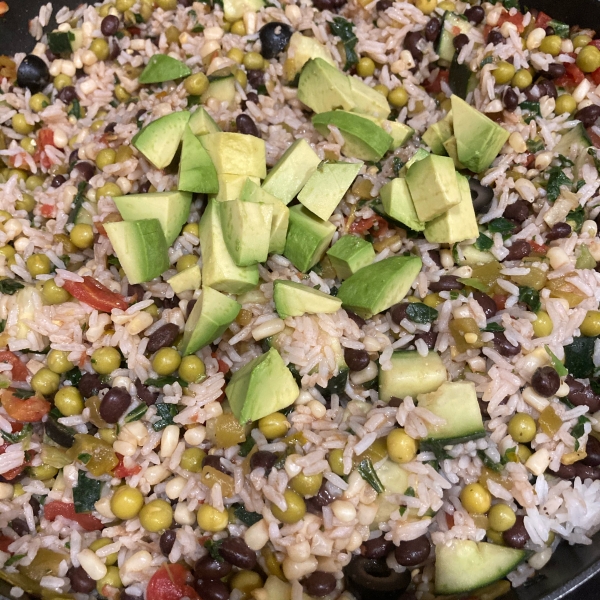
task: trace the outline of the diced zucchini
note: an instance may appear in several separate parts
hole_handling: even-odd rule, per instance
[[[460,246],[463,257],[459,262],[460,265],[469,265],[469,266],[485,264],[496,261],[496,259],[491,252],[478,250],[474,245]]]
[[[454,13],[447,11],[444,15],[442,26],[442,30],[439,39],[437,51],[440,58],[438,62],[442,66],[450,66],[455,53],[454,38],[461,33],[467,34],[472,29],[472,25],[465,18]]]

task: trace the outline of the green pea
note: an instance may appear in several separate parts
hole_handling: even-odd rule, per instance
[[[195,355],[184,356],[178,370],[181,378],[188,383],[193,383],[203,379],[205,375],[205,366],[202,360]]]
[[[15,177],[19,180],[24,181],[26,181],[28,174],[25,170],[21,169],[9,169],[8,172],[8,179]]]
[[[284,493],[284,497],[288,508],[284,512],[277,505],[272,505],[271,508],[273,514],[277,519],[286,524],[292,524],[296,523],[302,519],[306,513],[306,505],[304,499],[297,493],[291,490],[286,490]]]
[[[95,162],[96,166],[101,170],[110,165],[114,164],[116,159],[116,153],[114,149],[108,148],[104,148],[98,152]]]
[[[534,419],[529,415],[525,413],[516,413],[510,420],[508,426],[508,433],[516,442],[527,443],[533,440],[536,434],[537,429],[537,425]]]
[[[262,56],[256,52],[249,52],[244,56],[243,60],[243,64],[247,69],[256,70],[264,68],[264,60]]]
[[[155,533],[169,528],[173,521],[173,510],[171,506],[167,501],[161,499],[157,499],[150,502],[143,507],[139,514],[140,523],[147,531]]]
[[[0,255],[5,257],[6,261],[7,261],[14,257],[16,253],[15,248],[9,245],[5,245],[5,246],[0,247]]]
[[[37,175],[32,175],[27,178],[26,183],[26,187],[30,192],[38,188],[38,187],[42,187],[46,179]]]
[[[398,86],[389,92],[387,98],[390,104],[396,107],[400,108],[405,106],[408,102],[408,94],[404,87]]]
[[[56,476],[58,472],[58,469],[49,465],[42,464],[42,465],[35,467],[28,467],[28,473],[31,478],[41,481],[46,481]]]
[[[152,361],[152,367],[157,374],[163,376],[170,375],[177,370],[181,362],[181,356],[174,348],[166,347],[157,351]]]
[[[185,233],[189,233],[197,237],[199,236],[199,224],[197,223],[188,223],[183,227],[182,232]]]
[[[496,68],[492,73],[497,84],[500,85],[510,82],[515,74],[515,67],[511,64],[505,61],[501,61],[497,63]]]
[[[114,493],[110,501],[110,507],[113,514],[118,518],[124,520],[131,519],[137,516],[144,504],[144,497],[140,491],[127,485],[125,485],[118,488]]]
[[[70,240],[77,248],[84,249],[90,248],[94,242],[94,235],[92,225],[80,223],[74,226],[70,233]]]
[[[581,49],[576,60],[577,65],[584,73],[591,73],[600,68],[600,50],[591,44]]]
[[[100,198],[104,196],[111,196],[109,197],[121,196],[123,193],[118,185],[112,182],[108,182],[102,186],[97,190],[97,198]]]
[[[301,473],[291,479],[290,484],[293,490],[304,497],[311,497],[318,493],[323,480],[323,475],[319,474],[308,476]]]
[[[81,414],[84,408],[84,404],[82,396],[78,389],[72,386],[69,386],[59,389],[54,398],[55,407],[65,416],[72,416]]]
[[[180,462],[180,466],[185,470],[195,473],[199,473],[202,469],[202,463],[206,453],[199,448],[192,447],[194,448],[187,448],[183,453]]]
[[[29,137],[20,139],[19,144],[28,154],[33,155],[36,151],[37,147],[37,143],[35,139]]]
[[[390,91],[388,87],[382,84],[377,84],[373,89],[387,98],[389,95]]]
[[[56,90],[59,91],[68,86],[71,86],[73,82],[71,77],[63,74],[59,74],[54,78],[53,83]]]
[[[60,379],[59,375],[48,368],[44,367],[42,369],[38,370],[31,380],[31,386],[34,391],[45,396],[55,394],[59,387]]]
[[[231,59],[238,64],[242,64],[244,56],[244,54],[242,50],[238,48],[232,48],[227,52],[227,57]]]
[[[63,288],[58,286],[52,278],[44,282],[42,289],[42,296],[45,302],[51,305],[60,304],[66,302],[70,299],[70,294]]]
[[[246,34],[246,28],[244,23],[243,20],[239,20],[231,24],[230,34],[231,33],[240,36],[245,36]]]
[[[115,8],[120,12],[124,12],[132,8],[135,3],[135,0],[116,0],[115,3]]]
[[[130,95],[124,87],[120,84],[116,85],[114,90],[114,94],[117,100],[124,103],[128,101],[129,100],[131,96]]]
[[[499,532],[504,532],[511,528],[516,523],[516,517],[515,513],[507,504],[500,503],[491,507],[488,514],[489,524],[492,529]]]
[[[165,36],[168,44],[179,44],[179,39],[181,32],[177,27],[173,26],[169,26],[165,32]]]
[[[399,428],[394,430],[388,434],[386,442],[387,450],[391,460],[398,463],[406,463],[411,461],[416,457],[418,446],[416,440],[409,436],[403,429]]]
[[[593,39],[589,36],[584,34],[580,34],[575,36],[572,41],[573,43],[574,49],[581,48],[582,48],[588,45],[592,40]]]
[[[90,46],[90,50],[95,54],[99,61],[103,61],[108,59],[110,53],[110,49],[108,43],[105,39],[101,38],[97,38],[92,41]]]
[[[364,78],[369,77],[373,75],[375,70],[375,64],[373,60],[369,57],[362,57],[359,61],[356,68],[359,76]]]
[[[97,373],[107,375],[119,367],[121,360],[121,355],[116,348],[107,346],[94,350],[91,357],[91,363],[92,367]]]
[[[185,79],[184,83],[184,87],[188,94],[193,95],[200,95],[204,93],[207,89],[209,84],[208,77],[204,73],[200,72],[189,76]]]
[[[516,72],[512,79],[512,85],[522,90],[528,87],[532,82],[532,76],[530,72],[526,69],[521,69]]]
[[[564,114],[569,114],[574,112],[577,107],[577,103],[571,94],[563,94],[556,99],[555,111],[557,115]]]
[[[179,273],[184,270],[197,264],[198,260],[197,256],[193,254],[188,254],[180,257],[176,264],[176,268]]]
[[[96,552],[97,550],[113,543],[113,540],[109,538],[98,538],[91,543],[89,547],[92,551]],[[108,566],[112,566],[117,562],[118,558],[118,553],[115,552],[105,557],[105,564]]]
[[[167,10],[175,10],[177,6],[177,0],[155,0],[156,5],[166,11]]]
[[[334,449],[329,452],[328,459],[329,465],[333,473],[334,473],[340,476],[344,476],[343,455],[343,450],[338,448],[339,449]]]
[[[51,273],[50,272],[52,268],[52,264],[49,258],[44,254],[37,253],[31,255],[26,262],[27,269],[32,277],[36,277],[38,275]]]
[[[485,514],[490,509],[492,497],[488,490],[479,483],[472,483],[463,488],[460,494],[460,499],[466,511],[473,514]]]
[[[549,54],[553,56],[557,56],[560,54],[562,41],[558,35],[551,35],[544,38],[541,43],[540,47],[540,51]]]
[[[275,412],[260,419],[258,423],[259,430],[269,441],[284,436],[287,432],[290,426],[286,416],[283,413]]]
[[[27,212],[31,212],[34,208],[36,203],[34,198],[29,194],[23,193],[22,199],[15,202],[15,208],[18,210],[24,210]]]
[[[18,113],[13,116],[11,121],[13,130],[17,133],[23,135],[27,135],[33,132],[35,128],[35,125],[28,124],[25,117],[23,114]]]
[[[234,74],[234,76],[237,81],[240,85],[241,87],[245,89],[247,85],[247,76],[246,72],[241,69],[237,69]]]
[[[29,105],[32,110],[37,113],[40,112],[50,104],[49,98],[45,94],[39,93],[35,93],[37,94],[32,95],[29,102]]]
[[[122,145],[117,149],[115,159],[115,163],[121,163],[126,161],[133,157],[134,153],[131,147],[127,145]]]
[[[68,360],[68,353],[60,350],[52,349],[47,356],[47,365],[49,369],[58,374],[63,374],[74,368],[74,364]]]

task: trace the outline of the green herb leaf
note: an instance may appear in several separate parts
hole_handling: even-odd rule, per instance
[[[224,561],[219,552],[219,549],[222,544],[222,540],[215,541],[211,539],[205,540],[204,546],[207,550],[210,556],[219,562]]]
[[[324,388],[318,385],[316,386],[320,393],[326,397],[329,397],[333,394],[340,394],[344,392],[348,378],[348,369],[343,369],[335,376],[330,379],[329,380],[326,387]]]
[[[409,303],[406,311],[407,317],[410,321],[421,324],[430,323],[434,321],[438,316],[438,312],[435,308],[430,307],[423,303]]]
[[[585,337],[576,337],[571,344],[564,347],[565,353],[565,366],[570,374],[575,378],[583,379],[592,377],[594,372],[594,366],[593,359],[594,347],[596,338],[592,337]]]
[[[485,65],[490,64],[494,62],[494,60],[492,56],[487,56],[487,57],[483,59],[480,63],[480,68],[483,68]]]
[[[77,193],[74,198],[72,203],[71,208],[68,219],[68,223],[74,223],[82,206],[86,199],[85,196],[85,192],[87,184],[84,180],[78,184],[77,189]]]
[[[499,217],[494,219],[489,222],[488,227],[490,233],[500,233],[503,235],[511,234],[516,226],[514,223],[503,217]]]
[[[82,453],[77,456],[78,460],[83,463],[86,464],[90,461],[92,457],[91,456],[89,453]]]
[[[404,493],[405,496],[411,497],[415,497],[415,491],[413,487],[408,487]],[[401,517],[406,512],[407,508],[406,506],[401,506],[399,510]]]
[[[130,412],[125,416],[124,421],[127,423],[135,421],[140,420],[147,411],[148,407],[144,402]]]
[[[4,563],[4,566],[10,566],[18,562],[18,561],[26,556],[26,554],[16,554],[12,556]]]
[[[161,419],[153,424],[153,428],[155,431],[159,431],[170,425],[174,423],[173,418],[175,416],[179,413],[176,405],[167,403],[160,403],[155,405],[157,414]]]
[[[0,294],[13,295],[19,290],[25,287],[23,283],[13,279],[4,279],[0,281]]]
[[[245,441],[240,444],[239,451],[239,456],[245,457],[249,454],[253,447],[255,446],[256,442],[252,436],[248,435]]]
[[[65,53],[72,53],[71,40],[74,40],[74,34],[70,32],[53,32],[48,34],[48,44],[50,51],[54,54],[59,55]]]
[[[589,419],[584,416],[580,416],[576,425],[572,428],[571,435],[576,439],[574,447],[576,452],[579,450],[580,446],[579,439],[584,435],[585,431],[584,427],[586,423],[590,423]]]
[[[80,470],[79,469],[77,486],[73,488],[73,497],[75,513],[91,512],[94,508],[95,503],[100,499],[102,483],[101,481],[89,478],[84,471]]]
[[[551,170],[551,173],[546,187],[548,201],[553,202],[560,196],[560,186],[570,186],[572,182],[564,173],[561,169],[556,168]]]
[[[394,175],[396,178],[399,177],[400,172],[405,163],[398,157],[394,155],[392,163]]]
[[[68,115],[72,115],[73,116],[77,119],[81,119],[81,106],[79,101],[76,97],[72,102],[72,104],[71,108],[68,113]]]
[[[506,331],[504,327],[498,323],[493,322],[488,324],[487,324],[485,328],[484,328],[479,331],[486,332],[501,332]]]
[[[35,395],[35,392],[29,390],[21,389],[17,389],[13,391],[13,396],[14,396],[20,399],[26,399],[30,398]]]
[[[502,457],[502,464],[505,464],[509,462],[518,462],[517,450],[516,446],[507,449]]]
[[[480,251],[486,251],[493,247],[493,240],[488,236],[482,233],[481,232],[479,236],[474,244],[475,248]]]
[[[551,350],[548,345],[544,345],[545,350],[550,358],[554,368],[557,372],[560,377],[564,377],[568,375],[568,371],[567,369],[558,358]]]
[[[538,291],[530,287],[526,286],[519,286],[519,301],[524,303],[534,312],[538,312],[541,308],[541,303]]]
[[[548,22],[547,26],[552,27],[554,30],[555,34],[564,39],[569,36],[570,28],[568,24],[558,21],[553,19]]]
[[[83,376],[83,372],[79,368],[75,367],[69,371],[65,374],[65,380],[70,381],[71,385],[76,386],[80,381]]]
[[[192,33],[198,33],[203,32],[205,28],[203,25],[199,24],[196,24],[191,30]]]
[[[475,278],[458,278],[458,282],[462,283],[463,285],[471,287],[485,293],[489,292],[490,286]]]
[[[259,513],[247,511],[242,503],[234,507],[234,514],[236,517],[238,519],[248,527],[252,526],[263,518],[261,514]]]
[[[6,324],[6,320],[0,320],[0,333],[4,332]]]
[[[377,493],[383,493],[385,489],[376,472],[370,459],[364,459],[358,464],[357,469],[358,472],[361,476]]]
[[[458,252],[459,245],[460,244],[456,243],[452,246],[451,253],[452,251],[452,256],[455,263],[459,263],[460,261],[459,250]]]
[[[183,379],[173,376],[163,376],[156,378],[150,378],[145,381],[144,385],[148,386],[152,386],[156,387],[161,388],[167,385],[171,385],[176,382],[183,387],[187,387],[187,383]]]
[[[544,149],[545,145],[543,141],[539,138],[534,138],[536,139],[530,139],[526,141],[527,148],[529,152],[534,153],[538,152]]]
[[[486,455],[484,451],[478,449],[477,453],[479,457],[482,461],[485,466],[495,472],[500,472],[502,469],[502,463],[497,463],[492,460]]]
[[[346,61],[344,67],[344,71],[348,70],[354,65],[358,63],[358,57],[354,49],[358,41],[358,39],[354,33],[354,24],[341,17],[334,17],[333,22],[329,22],[330,28],[332,33],[340,38],[344,46],[346,58]]]
[[[581,205],[578,208],[573,210],[568,213],[566,218],[566,222],[569,223],[574,231],[579,232],[581,229],[582,225],[586,218],[584,209]]]
[[[32,425],[29,423],[25,424],[20,432],[10,433],[4,431],[0,431],[0,434],[5,441],[9,443],[17,443],[21,441],[26,437],[31,434],[32,430]]]
[[[524,113],[524,121],[528,124],[537,116],[541,116],[540,103],[538,102],[531,102],[527,101],[520,104],[519,106]]]

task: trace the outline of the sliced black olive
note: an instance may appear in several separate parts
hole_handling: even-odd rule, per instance
[[[260,29],[259,34],[261,45],[261,55],[266,59],[274,58],[284,51],[289,42],[293,31],[289,25],[279,22],[272,22],[265,25]]]
[[[388,567],[384,559],[369,559],[359,556],[355,556],[348,566],[344,569],[348,590],[360,600],[397,600],[410,584],[411,577],[409,572],[397,573]]]
[[[67,448],[71,448],[75,441],[74,436],[76,431],[70,427],[60,424],[53,415],[49,415],[45,425],[45,434],[56,443],[62,447]]]
[[[477,214],[483,214],[489,209],[494,195],[492,188],[482,185],[480,181],[474,178],[470,178],[469,183],[474,209]]]
[[[17,71],[17,82],[20,87],[26,88],[35,93],[41,90],[48,84],[49,78],[49,69],[45,62],[38,56],[31,54],[26,56],[20,64]]]

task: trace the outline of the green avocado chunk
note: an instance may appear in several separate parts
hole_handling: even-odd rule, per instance
[[[179,167],[179,173],[178,190],[197,193],[217,193],[219,189],[219,185],[217,172],[207,152],[198,139],[193,133],[189,126],[186,126],[183,136],[182,141],[181,155]]]
[[[194,135],[200,136],[210,133],[216,133],[221,131],[221,130],[214,120],[204,108],[205,107],[199,107],[191,116],[188,125]]]
[[[300,32],[295,32],[290,39],[287,52],[288,60],[291,60],[293,67],[291,75],[288,79],[293,80],[308,60],[319,58],[335,67],[335,63],[329,50],[315,38],[302,35]]]
[[[214,288],[225,293],[240,294],[249,291],[257,286],[259,277],[258,269],[256,265],[244,267],[238,267],[233,260],[228,251],[224,237],[220,217],[219,201],[211,199],[200,221],[199,228],[199,236],[203,259],[202,278],[204,286]]]
[[[149,59],[148,63],[138,78],[139,83],[144,84],[158,83],[177,79],[189,76],[192,72],[184,63],[167,55],[159,54],[155,54]]]
[[[245,13],[256,12],[260,10],[264,5],[264,0],[223,0],[223,8],[225,20],[230,23],[232,23],[242,18]]]
[[[425,132],[422,137],[422,139],[431,149],[434,154],[443,155],[447,154],[446,150],[443,143],[453,136],[453,122],[452,111],[449,111],[443,119],[431,125]]]
[[[298,398],[299,390],[292,374],[276,349],[271,348],[268,352],[257,357],[234,373],[225,391],[233,413],[241,424],[256,421],[265,416],[290,406]]]
[[[375,253],[372,244],[362,238],[352,235],[346,235],[342,237],[327,251],[327,255],[339,279],[343,280],[348,278],[362,268],[372,263],[375,258]]]
[[[457,144],[455,136],[453,136],[446,140],[443,145],[448,156],[452,157],[456,170],[464,170],[465,166],[459,161],[458,157]]]
[[[392,136],[392,140],[391,151],[401,147],[409,141],[414,135],[415,131],[410,127],[397,121],[384,120],[379,123],[383,129]]]
[[[283,319],[288,317],[301,316],[305,314],[330,313],[337,312],[341,307],[341,300],[300,283],[283,280],[275,280],[274,287],[273,297],[278,315]]]
[[[401,178],[396,178],[382,187],[380,191],[380,196],[385,213],[394,219],[402,223],[414,231],[421,231],[425,228],[425,224],[418,218],[413,201],[411,196],[405,179]]]
[[[289,215],[290,221],[284,252],[284,256],[290,260],[299,271],[306,272],[320,261],[330,243],[335,231],[335,227],[332,223],[325,221],[314,215],[301,205],[291,207]]]
[[[199,289],[201,284],[201,271],[200,266],[197,264],[187,268],[168,279],[167,281],[176,294],[186,291]]]
[[[338,292],[338,296],[342,301],[344,307],[364,318],[368,318],[386,310],[403,299],[411,287],[420,271],[422,264],[421,258],[415,256],[399,256],[384,259],[363,268],[342,283]]]
[[[214,198],[218,201],[225,201],[239,199],[241,196],[243,188],[248,179],[257,185],[260,185],[260,178],[251,176],[231,174],[224,173],[224,174],[219,173],[218,178],[219,186],[219,190],[217,194],[211,195],[211,198]]]
[[[130,283],[135,284],[152,280],[160,275],[169,268],[168,246],[158,219],[146,219],[135,221],[123,221],[111,223],[105,223],[105,229],[121,265]]]
[[[185,127],[190,117],[190,113],[186,111],[181,111],[168,114],[150,123],[134,136],[132,143],[157,169],[163,169],[171,163],[176,153],[184,133]]]
[[[298,200],[311,212],[324,220],[328,220],[352,184],[363,165],[363,162],[353,163],[336,162],[338,163],[322,163],[310,177],[298,195]]]
[[[140,219],[159,219],[168,246],[172,245],[175,240],[179,235],[189,216],[192,197],[192,193],[177,191],[157,192],[114,197],[114,201],[121,215],[125,221],[135,221]]]
[[[223,333],[236,318],[242,307],[239,303],[225,295],[209,287],[204,286],[202,292],[186,322],[180,350],[184,356],[191,354],[211,343],[223,334]]]
[[[215,167],[219,174],[229,174],[258,177],[262,179],[266,178],[266,149],[264,140],[254,136],[236,133],[222,132],[205,134],[199,138],[202,144],[210,156]]]

